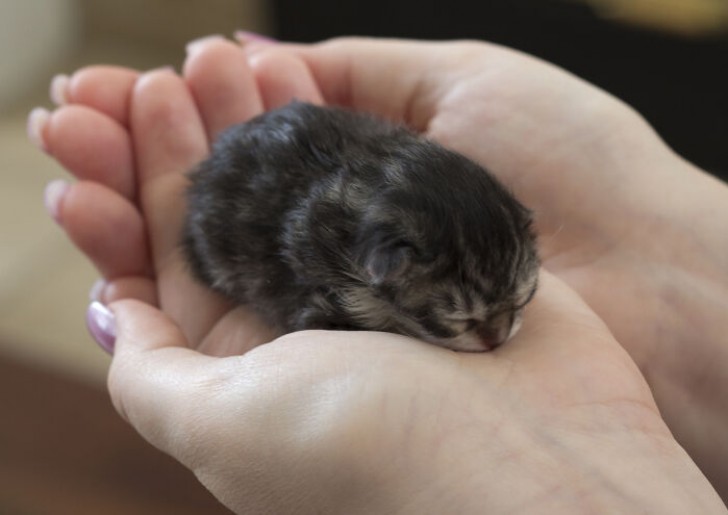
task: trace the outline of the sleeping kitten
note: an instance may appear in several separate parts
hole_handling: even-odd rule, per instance
[[[214,145],[212,153],[191,175],[183,246],[195,277],[235,302],[252,306],[265,321],[284,332],[307,329],[370,330],[401,333],[456,350],[485,351],[505,342],[518,328],[522,311],[535,292],[539,265],[529,211],[516,201],[488,172],[466,158],[398,126],[348,111],[296,102],[226,130]]]

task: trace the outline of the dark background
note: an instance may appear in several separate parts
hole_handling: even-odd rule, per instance
[[[691,161],[725,179],[728,174],[728,33],[689,36],[632,26],[601,18],[587,5],[559,0],[455,0],[427,3],[420,0],[373,0],[366,2],[346,3],[339,0],[275,0],[274,20],[277,36],[283,40],[315,41],[338,35],[388,36],[424,39],[447,39],[470,38],[492,41],[525,51],[557,64],[603,88],[629,103],[642,113],[676,151]]]

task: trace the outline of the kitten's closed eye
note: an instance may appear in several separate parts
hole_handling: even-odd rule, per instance
[[[390,242],[385,242],[373,245],[364,252],[365,256],[362,260],[362,265],[369,277],[373,285],[380,285],[388,281],[390,282],[395,280],[403,274],[410,265],[412,257],[415,252],[414,248],[410,244],[403,240],[397,240]]]
[[[456,350],[482,351],[501,343],[513,332],[519,313],[534,293],[538,266],[535,238],[530,228],[530,213],[485,170],[469,160],[396,125],[339,109],[295,103],[226,130],[214,144],[212,154],[193,172],[182,244],[195,277],[234,301],[254,307],[266,321],[283,332],[314,328],[388,331],[405,334]]]

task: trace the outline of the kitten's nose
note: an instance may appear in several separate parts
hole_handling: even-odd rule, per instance
[[[491,350],[506,342],[511,335],[513,325],[513,318],[510,316],[502,316],[476,326],[476,333],[487,345]]]
[[[489,324],[483,324],[476,327],[476,333],[479,337],[489,349],[493,349],[504,343],[508,336],[508,332],[504,332],[501,328],[495,327]]]

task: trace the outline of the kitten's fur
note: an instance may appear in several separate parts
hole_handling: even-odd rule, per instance
[[[296,102],[226,130],[214,145],[212,155],[192,173],[183,243],[192,270],[200,280],[236,302],[252,305],[266,321],[284,332],[306,329],[360,329],[402,333],[458,350],[485,350],[505,341],[517,328],[520,313],[536,288],[538,261],[530,215],[488,172],[469,160],[399,126],[348,111]]]

